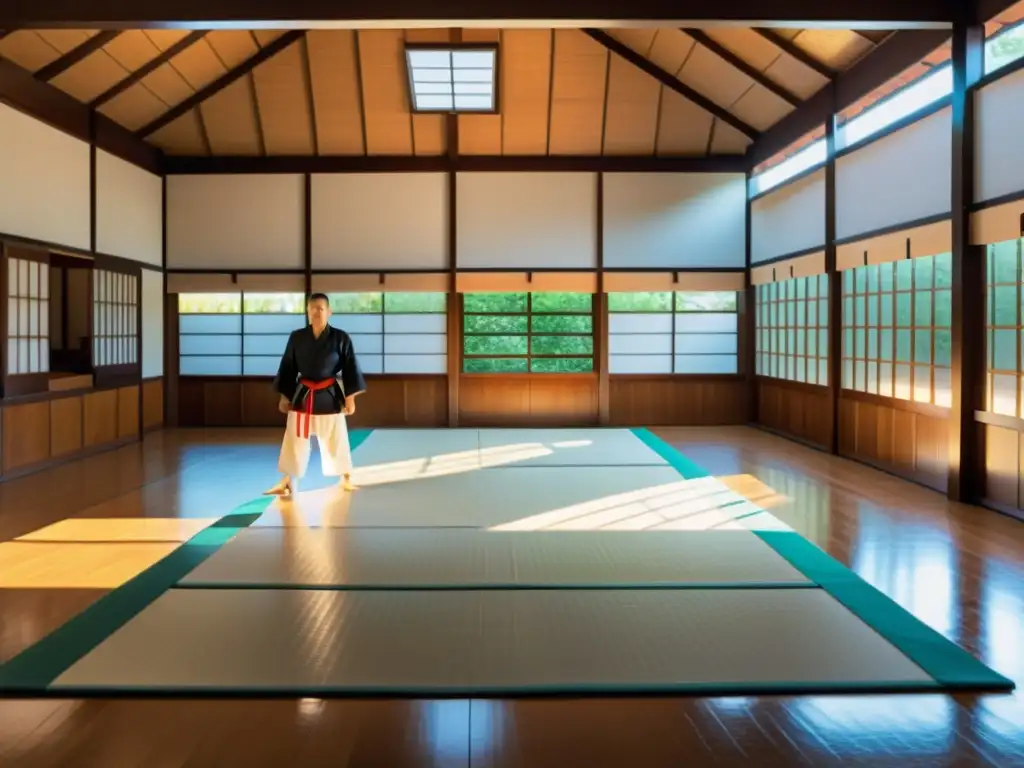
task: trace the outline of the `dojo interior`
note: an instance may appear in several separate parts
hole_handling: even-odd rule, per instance
[[[815,765],[1019,765],[1024,755],[1024,397],[1024,3],[989,0],[953,10],[874,2],[848,7],[846,26],[796,0],[767,2],[780,21],[717,19],[694,6],[691,20],[647,20],[636,1],[598,21],[512,19],[365,21],[305,0],[293,12],[318,10],[330,21],[242,22],[213,0],[203,21],[173,16],[173,2],[132,10],[135,25],[112,23],[118,0],[100,0],[75,24],[53,17],[60,3],[0,12],[0,765],[383,765],[392,766]],[[270,498],[284,422],[271,381],[311,291],[329,295],[333,325],[350,333],[368,385],[348,423],[358,490],[345,494],[320,474],[317,454],[295,499]]]

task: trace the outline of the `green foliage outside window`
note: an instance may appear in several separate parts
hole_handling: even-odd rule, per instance
[[[507,373],[518,372],[569,373],[590,372],[594,370],[593,295],[585,293],[565,292],[522,293],[470,293],[463,296],[464,320],[464,371],[470,373]]]

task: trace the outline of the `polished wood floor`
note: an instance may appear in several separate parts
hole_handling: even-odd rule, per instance
[[[669,766],[900,766],[1024,766],[1024,692],[994,696],[860,696],[771,698],[466,701],[0,701],[0,765],[117,768],[304,766],[455,766],[583,768]],[[659,430],[660,434],[724,480],[822,546],[931,626],[973,651],[996,670],[1024,684],[1024,524],[982,509],[952,504],[938,494],[846,460],[834,458],[751,428]],[[201,524],[259,493],[273,476],[277,431],[206,430],[155,433],[133,446],[0,485],[0,661],[10,658],[103,594],[161,557]]]

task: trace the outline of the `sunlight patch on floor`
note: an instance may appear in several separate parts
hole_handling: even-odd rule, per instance
[[[119,542],[53,543],[34,541],[12,541],[0,543],[0,589],[113,589],[131,580],[179,547],[179,542]]]
[[[95,542],[184,542],[216,521],[217,518],[70,518],[44,527],[19,537],[15,541],[35,541],[76,543]]]

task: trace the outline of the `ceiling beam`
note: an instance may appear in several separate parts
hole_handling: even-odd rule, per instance
[[[725,122],[754,141],[760,135],[757,130],[719,105],[683,83],[640,54],[601,30],[589,28],[581,30],[594,40],[642,71],[654,78],[667,88],[684,97],[715,117]]]
[[[205,31],[193,31],[157,56],[98,96],[88,105],[94,110],[109,101],[140,81],[204,37],[208,33]]]
[[[983,24],[991,20],[1004,12],[1016,4],[1019,0],[976,0],[971,5],[974,17],[973,20],[975,24]]]
[[[119,36],[122,32],[116,31],[101,31],[47,65],[33,73],[36,78],[46,82],[50,81],[99,50]]]
[[[746,173],[747,158],[742,155],[699,157],[599,156],[475,156],[449,154],[436,156],[170,156],[165,159],[165,171],[169,174],[252,174],[454,172],[488,171],[493,172],[605,172]]]
[[[771,43],[796,60],[830,80],[836,77],[837,71],[823,63],[805,51],[789,39],[774,30],[756,27],[753,31]]]
[[[239,65],[137,131],[136,136],[144,138],[154,133],[184,115],[203,102],[207,100],[242,77],[246,76],[260,64],[268,60],[286,48],[300,40],[305,33],[301,30],[292,30],[285,33]]]
[[[833,108],[832,95],[834,91],[836,112],[841,111],[916,63],[950,39],[951,32],[944,30],[903,30],[892,35],[848,70],[839,74],[832,82],[767,131],[748,149],[751,169],[830,120]]]
[[[874,28],[878,29],[917,28],[927,24],[951,25],[962,5],[961,0],[868,0],[830,3],[819,0],[733,0],[711,4],[703,0],[677,0],[668,4],[660,0],[497,0],[481,4],[464,0],[349,0],[288,0],[114,0],[6,0],[0,4],[0,28],[209,28],[235,24],[239,28],[316,28],[317,21],[371,26],[371,22],[390,22],[386,26],[415,27],[426,21],[432,27],[550,26],[557,21],[575,22],[565,26],[620,26],[623,21],[657,22],[659,26],[702,26],[706,23],[740,23],[747,26]]]
[[[55,87],[36,79],[26,70],[4,59],[0,59],[0,101],[13,107],[86,143],[91,141],[90,123],[94,123],[94,139],[97,147],[156,174],[161,174],[163,154],[160,150],[140,140],[129,131],[104,115],[91,112],[88,106]]]
[[[680,29],[700,44],[714,53],[757,83],[793,106],[798,107],[802,102],[799,96],[778,84],[727,48],[716,41],[702,30],[690,27],[684,27]]]

